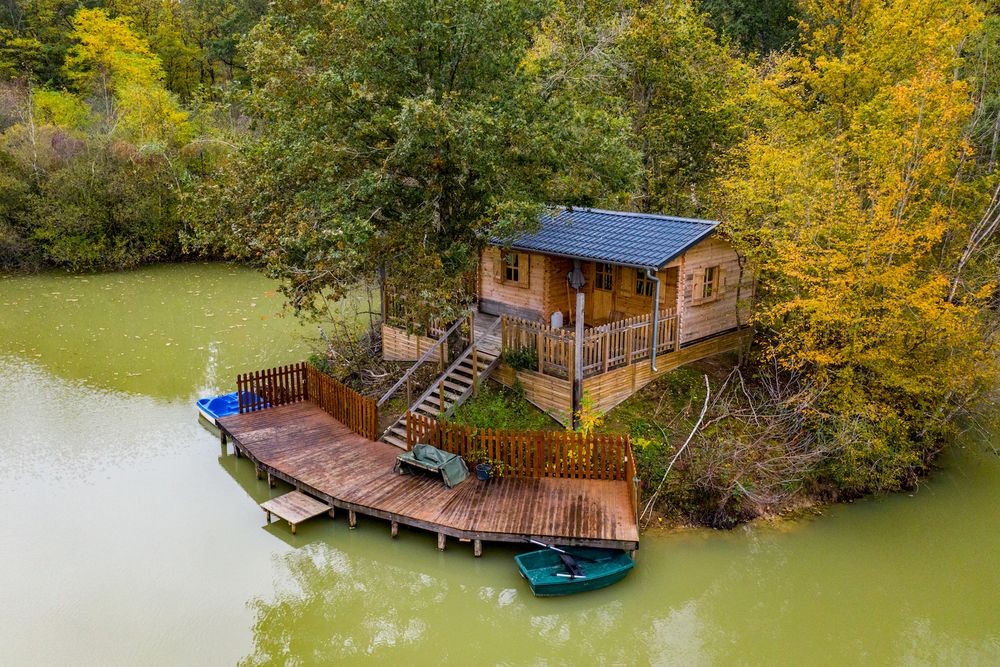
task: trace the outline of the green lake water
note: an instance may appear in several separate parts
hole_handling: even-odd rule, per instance
[[[450,542],[447,552],[437,552],[433,535],[403,529],[394,541],[385,522],[362,519],[353,532],[342,517],[309,521],[293,537],[281,523],[266,527],[257,503],[283,492],[255,479],[252,466],[225,454],[195,418],[194,399],[231,389],[236,372],[302,359],[316,330],[283,316],[274,284],[249,271],[220,265],[186,264],[127,273],[76,277],[49,275],[0,279],[0,505],[4,509],[0,541],[0,665],[215,665],[239,662],[281,664],[503,664],[1000,665],[1000,460],[988,438],[970,436],[943,459],[940,470],[915,492],[834,507],[812,518],[721,532],[702,530],[644,536],[636,570],[611,589],[565,599],[535,599],[515,571],[511,548],[487,544],[482,559],[473,559],[470,545]]]

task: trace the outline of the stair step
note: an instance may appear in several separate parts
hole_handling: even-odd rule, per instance
[[[406,442],[405,437],[401,438],[395,435],[390,434],[386,434],[383,438],[384,441],[395,446],[400,447],[404,449],[406,448]]]
[[[467,382],[454,382],[450,380],[446,380],[444,383],[445,387],[450,390],[455,390],[459,392],[459,394],[463,393],[472,386],[471,380]]]

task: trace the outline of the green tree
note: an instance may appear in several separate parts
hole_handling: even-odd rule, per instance
[[[487,238],[531,226],[545,203],[594,204],[614,198],[629,187],[636,168],[633,153],[626,148],[627,125],[606,110],[584,104],[571,96],[542,94],[541,81],[522,65],[543,10],[538,2],[443,1],[364,1],[330,4],[280,0],[247,38],[245,56],[253,88],[244,101],[256,120],[256,136],[241,149],[226,172],[201,186],[189,213],[198,224],[201,245],[221,241],[233,255],[263,261],[274,274],[285,279],[292,304],[308,309],[321,292],[335,296],[385,266],[399,301],[417,313],[437,312],[462,300],[461,277],[470,270]]]
[[[789,47],[797,37],[797,27],[796,20],[799,15],[798,0],[701,0],[700,7],[710,16],[710,24],[717,32],[733,39],[746,51],[764,54]]]
[[[748,73],[735,52],[720,41],[691,3],[666,0],[643,2],[629,0],[612,4],[590,0],[558,1],[533,49],[531,63],[548,81],[549,88],[590,101],[595,99],[610,110],[629,119],[632,129],[630,145],[642,155],[643,173],[629,203],[638,210],[685,215],[704,215],[711,209],[710,194],[726,151],[739,140],[742,124],[737,104]]]

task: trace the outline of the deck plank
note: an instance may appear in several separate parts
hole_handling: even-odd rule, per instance
[[[436,478],[417,475],[398,475],[392,470],[400,449],[386,443],[372,441],[356,434],[308,400],[218,420],[220,425],[242,450],[265,468],[307,489],[313,494],[361,511],[433,530],[437,528],[480,539],[514,541],[537,537],[568,544],[619,544],[624,548],[634,548],[639,540],[626,482],[611,480],[509,477],[482,482],[473,477],[450,490]],[[321,502],[305,496],[322,507],[317,513],[330,509]],[[286,519],[278,510],[272,513]]]

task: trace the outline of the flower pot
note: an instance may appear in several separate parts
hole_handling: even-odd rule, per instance
[[[481,463],[476,465],[475,470],[477,478],[482,481],[486,481],[490,479],[493,466],[489,464]]]

